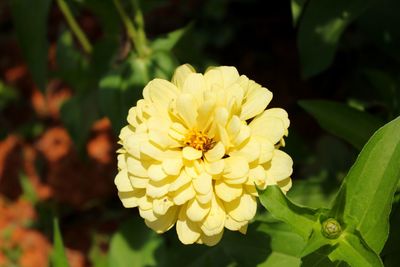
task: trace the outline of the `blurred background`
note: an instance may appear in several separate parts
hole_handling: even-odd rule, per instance
[[[336,192],[344,176],[362,147],[374,131],[400,114],[400,50],[400,18],[397,14],[400,3],[394,0],[350,0],[346,1],[316,0],[267,1],[263,0],[101,0],[7,0],[0,3],[0,266],[50,266],[49,260],[53,254],[53,216],[58,217],[68,260],[71,267],[86,266],[233,266],[298,266],[297,247],[287,248],[287,242],[302,243],[261,210],[246,238],[237,233],[225,234],[221,244],[212,248],[197,246],[185,247],[178,242],[174,232],[158,236],[147,229],[136,210],[123,209],[112,180],[117,172],[116,153],[119,129],[124,125],[128,109],[141,97],[141,90],[148,81],[156,77],[170,79],[176,66],[189,62],[201,73],[209,66],[230,65],[273,92],[272,107],[282,107],[288,111],[291,124],[285,149],[294,159],[293,187],[287,196],[300,203],[315,207],[326,207]],[[384,251],[385,260],[395,262],[396,251]],[[133,38],[130,24],[145,30]],[[390,236],[391,243],[399,237]]]

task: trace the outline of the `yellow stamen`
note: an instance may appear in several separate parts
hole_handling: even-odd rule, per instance
[[[215,144],[215,141],[211,138],[210,138],[205,134],[201,131],[194,130],[190,130],[186,135],[183,141],[186,146],[190,146],[198,150],[205,152],[213,148]]]

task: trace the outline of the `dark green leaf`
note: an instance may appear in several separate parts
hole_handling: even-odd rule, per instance
[[[350,170],[344,181],[333,206],[333,210],[334,214],[345,222],[347,226],[355,228],[361,235],[369,247],[378,254],[382,249],[388,236],[389,225],[388,221],[394,195],[400,176],[399,164],[400,160],[400,117],[399,117],[378,130],[367,143],[361,152],[353,166]]]
[[[174,47],[180,40],[187,31],[190,30],[193,24],[191,23],[189,24],[183,28],[174,31],[169,33],[165,36],[163,37],[159,37],[152,42],[151,47],[153,50],[170,51],[174,48]]]
[[[308,239],[312,231],[316,219],[315,215],[315,211],[309,208],[303,207],[298,206],[288,200],[281,190],[278,186],[269,186],[263,191],[259,191],[259,195],[261,203],[274,217],[285,222],[292,227],[293,231],[294,231],[301,236],[306,240]]]
[[[323,100],[305,100],[299,101],[299,105],[303,108],[316,119],[321,127],[327,131],[343,139],[352,144],[352,145],[360,150],[370,137],[383,123],[381,120],[365,112],[360,111],[341,103]]]
[[[332,63],[339,39],[346,27],[366,9],[372,0],[355,0],[351,1],[343,0],[339,1],[323,0],[310,0],[306,6],[301,19],[298,34],[298,47],[300,55],[300,59],[302,66],[302,72],[304,77],[309,77],[319,73],[327,68]]]
[[[45,90],[47,78],[47,54],[48,50],[47,31],[47,18],[51,1],[52,0],[11,0],[10,3],[14,24],[20,47],[31,72],[34,80],[38,87],[43,91]]]
[[[72,34],[68,31],[64,31],[59,38],[57,42],[56,58],[57,64],[57,76],[62,79],[77,92],[82,92],[89,88],[89,80],[92,78],[89,74],[89,64],[88,60],[84,57],[82,53],[75,48]]]
[[[54,217],[53,222],[53,250],[51,255],[51,259],[50,259],[52,267],[69,267],[69,265],[65,252],[62,237],[59,226],[58,219]]]
[[[165,261],[165,249],[163,239],[147,227],[141,218],[135,218],[129,220],[122,224],[116,233],[112,236],[109,253],[109,266],[116,267],[130,267],[134,266],[141,267],[162,266]]]
[[[307,1],[308,0],[291,0],[291,9],[292,15],[293,25],[296,26],[298,22],[305,5]]]

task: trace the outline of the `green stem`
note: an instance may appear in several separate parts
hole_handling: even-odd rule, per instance
[[[65,0],[57,0],[57,3],[67,22],[69,26],[83,48],[86,53],[90,54],[92,51],[92,46],[89,41],[85,34],[82,30],[72,14],[72,13]]]
[[[140,32],[136,29],[134,24],[125,11],[120,1],[121,0],[114,0],[114,3],[125,26],[127,30],[129,36],[136,49],[139,56],[143,57],[147,55],[148,53],[148,49],[146,43],[146,39],[143,39],[144,34],[143,29],[143,25],[140,31]]]
[[[149,53],[149,49],[147,45],[147,39],[145,31],[144,20],[142,11],[140,5],[140,1],[138,0],[131,0],[134,11],[134,20],[136,24],[137,28],[138,38],[143,51],[146,53]]]

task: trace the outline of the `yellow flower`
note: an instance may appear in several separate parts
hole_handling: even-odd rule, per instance
[[[127,117],[128,125],[122,129],[119,137],[122,147],[118,152],[118,164],[119,172],[115,179],[121,201],[125,207],[137,207],[146,224],[158,233],[162,233],[175,226],[179,238],[183,244],[202,243],[212,246],[219,242],[225,228],[245,233],[249,222],[255,217],[257,206],[257,193],[255,185],[263,189],[267,186],[278,184],[285,193],[291,187],[292,159],[284,152],[278,149],[284,144],[283,137],[288,135],[289,120],[286,111],[277,107],[265,110],[272,98],[271,92],[243,75],[239,76],[235,67],[218,67],[209,69],[204,75],[196,72],[190,65],[182,65],[176,70],[171,82],[160,79],[154,79],[143,89],[143,99],[139,100],[136,106],[131,108]]]

